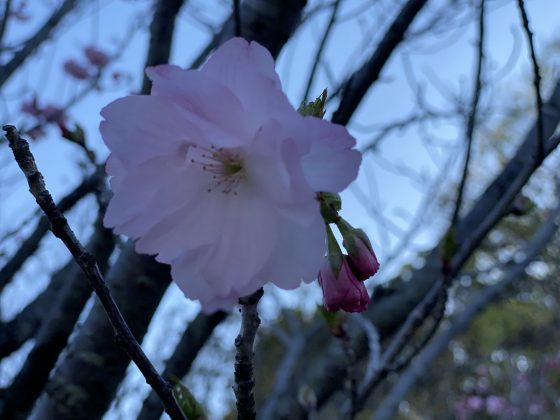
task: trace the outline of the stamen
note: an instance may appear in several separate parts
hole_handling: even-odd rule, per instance
[[[236,187],[245,175],[243,161],[239,153],[233,152],[229,150],[224,150],[222,147],[218,148],[212,145],[208,148],[198,146],[198,149],[205,153],[196,154],[190,159],[191,164],[199,166],[204,171],[212,174],[212,186],[206,191],[211,192],[219,188],[225,194],[233,193],[233,195],[237,195]]]

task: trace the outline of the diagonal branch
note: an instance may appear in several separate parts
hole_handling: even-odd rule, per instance
[[[6,64],[0,67],[0,88],[35,50],[41,45],[41,43],[47,40],[53,31],[67,14],[71,12],[78,4],[80,0],[65,0],[63,4],[55,11],[45,23],[30,39],[26,41],[23,47],[15,53],[11,60]]]
[[[166,408],[166,411],[172,419],[184,419],[183,414],[176,402],[169,384],[162,379],[146,356],[127,325],[109,290],[93,256],[82,246],[69,226],[67,220],[57,207],[45,185],[43,177],[36,165],[27,141],[20,137],[15,127],[7,125],[3,127],[17,163],[27,179],[31,193],[51,223],[51,232],[64,243],[86,275],[89,282],[103,306],[112,325],[116,340],[123,348],[138,367],[148,382],[158,394]]]
[[[452,339],[466,330],[477,315],[509,288],[511,284],[515,283],[525,276],[525,269],[538,255],[549,242],[557,231],[560,213],[560,205],[549,213],[549,216],[523,248],[519,254],[525,256],[522,260],[516,263],[508,269],[497,283],[487,287],[476,295],[469,303],[467,309],[453,318],[447,328],[443,331],[425,348],[411,365],[399,378],[389,393],[378,407],[375,414],[374,419],[379,420],[393,418],[399,404],[405,397],[407,393],[433,362],[447,347]]]
[[[372,56],[361,68],[354,72],[344,87],[340,103],[338,108],[333,115],[332,120],[336,124],[346,125],[362,101],[369,88],[378,78],[381,72],[393,53],[404,38],[406,32],[420,11],[426,4],[428,0],[408,0],[386,32]]]
[[[540,85],[541,85],[541,76],[534,46],[533,35],[532,31],[531,31],[528,18],[523,0],[517,0],[518,7],[522,20],[522,24],[527,37],[530,53],[533,70],[533,80],[536,96],[537,118],[537,141],[538,147],[536,156],[536,160],[541,163],[545,157],[544,144],[545,140],[544,131],[543,103]]]
[[[0,293],[21,267],[27,260],[37,249],[41,240],[49,229],[49,222],[47,217],[42,216],[39,221],[35,229],[31,234],[19,247],[17,251],[13,256],[0,270]],[[94,173],[86,179],[58,203],[58,207],[61,212],[65,212],[69,210],[86,195],[98,189],[103,179],[104,168],[98,167]]]

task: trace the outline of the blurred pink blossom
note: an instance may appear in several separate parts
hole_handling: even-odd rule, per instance
[[[488,414],[493,415],[497,415],[504,414],[508,407],[508,405],[506,401],[503,397],[499,397],[494,395],[491,395],[486,398],[486,410]]]
[[[80,80],[84,80],[89,79],[91,75],[86,67],[76,61],[72,59],[70,59],[64,62],[64,71],[68,74],[76,79]]]
[[[117,232],[136,239],[137,252],[157,255],[157,260],[171,265],[171,276],[188,298],[200,300],[204,312],[232,308],[240,296],[249,295],[268,281],[288,290],[315,279],[326,251],[324,223],[315,196],[316,191],[340,192],[356,177],[361,158],[360,153],[354,150],[355,142],[344,127],[312,117],[302,117],[289,103],[283,92],[270,53],[257,43],[234,38],[220,47],[200,70],[185,70],[175,66],[163,65],[146,70],[153,83],[151,96],[129,96],[113,102],[102,110],[103,121],[100,128],[104,141],[112,153],[106,167],[114,194],[105,217],[105,224]]]
[[[93,65],[97,67],[102,67],[106,66],[109,61],[109,56],[105,52],[94,46],[89,46],[84,49],[84,53],[89,62]]]
[[[484,405],[484,399],[479,396],[473,395],[468,397],[466,401],[466,405],[469,409],[473,411],[477,411],[481,410]]]

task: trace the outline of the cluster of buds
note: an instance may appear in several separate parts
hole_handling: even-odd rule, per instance
[[[370,299],[368,292],[363,282],[375,274],[379,268],[379,264],[368,237],[363,230],[354,228],[338,214],[342,206],[340,197],[337,193],[319,192],[316,199],[320,202],[320,210],[326,226],[327,242],[327,257],[318,275],[318,280],[323,292],[324,307],[331,312],[342,310],[348,312],[361,312],[367,309]],[[316,100],[302,103],[298,110],[301,115],[323,118],[325,114],[325,108],[327,96],[326,88]],[[331,228],[330,224],[335,224],[343,237],[343,245],[348,254],[343,254]]]
[[[43,128],[46,124],[53,123],[59,127],[62,132],[67,128],[67,116],[63,109],[51,104],[47,104],[46,106],[40,106],[36,97],[30,99],[23,102],[21,108],[22,112],[29,115],[34,118],[38,126],[28,133],[31,138],[36,139],[41,137],[45,134]]]
[[[83,53],[88,63],[82,63],[72,59],[65,60],[63,67],[65,72],[72,77],[78,80],[86,80],[94,77],[97,72],[108,64],[110,59],[107,53],[94,46],[88,46],[84,48]]]
[[[343,310],[349,312],[361,312],[367,309],[370,299],[368,292],[363,282],[375,274],[379,268],[379,264],[368,237],[363,230],[354,228],[338,214],[341,206],[340,198],[337,194],[327,193],[319,193],[318,197],[321,204],[321,212],[325,221],[327,236],[327,258],[319,273],[318,279],[322,288],[325,308],[329,311]],[[342,244],[348,254],[343,254],[331,228],[330,224],[335,224],[341,233],[343,240]]]

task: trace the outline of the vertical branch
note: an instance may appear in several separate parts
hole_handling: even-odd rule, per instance
[[[9,16],[10,18],[11,6],[12,0],[7,0],[5,4],[3,15],[0,21],[0,52],[2,51],[3,47],[3,43],[4,35],[7,27]]]
[[[242,33],[242,25],[240,7],[240,0],[233,0],[234,15],[235,29],[235,35],[236,37],[240,37]]]
[[[258,303],[263,295],[263,289],[261,288],[249,296],[239,298],[240,310],[242,318],[240,332],[235,341],[236,352],[234,377],[235,383],[233,387],[236,398],[236,403],[238,414],[238,420],[254,420],[256,416],[254,395],[253,391],[255,383],[253,372],[253,362],[254,356],[253,347],[257,330],[260,325],[260,320],[257,309]]]
[[[475,127],[478,107],[482,85],[482,74],[484,58],[484,37],[485,33],[484,18],[484,0],[481,0],[479,9],[478,32],[478,52],[474,88],[470,111],[467,122],[465,135],[466,139],[467,147],[465,158],[454,211],[451,220],[451,229],[456,225],[460,213],[466,182],[468,175],[468,169],[470,161]]]
[[[316,72],[322,57],[323,51],[326,45],[327,40],[336,21],[336,18],[341,0],[336,0],[334,4],[330,19],[326,27],[322,38],[316,53],[312,68],[309,75],[305,91],[301,102],[308,100],[308,96],[315,77]]]
[[[532,31],[531,31],[528,18],[523,0],[517,0],[518,6],[522,21],[522,24],[527,37],[533,69],[533,82],[536,94],[537,120],[537,139],[538,145],[536,162],[538,164],[543,161],[545,156],[544,145],[545,138],[544,137],[544,121],[542,109],[543,109],[543,101],[540,87],[541,79],[540,71],[535,51]]]
[[[145,354],[129,328],[114,300],[101,273],[93,255],[88,252],[78,240],[68,224],[66,219],[54,202],[50,193],[47,189],[42,175],[37,167],[27,141],[20,137],[18,132],[14,126],[7,125],[3,127],[17,163],[27,179],[30,191],[43,211],[50,221],[52,233],[63,242],[85,274],[89,282],[103,306],[114,330],[116,340],[123,348],[138,367],[148,382],[157,393],[171,418],[180,420],[185,419],[173,395],[170,385],[161,378]]]

